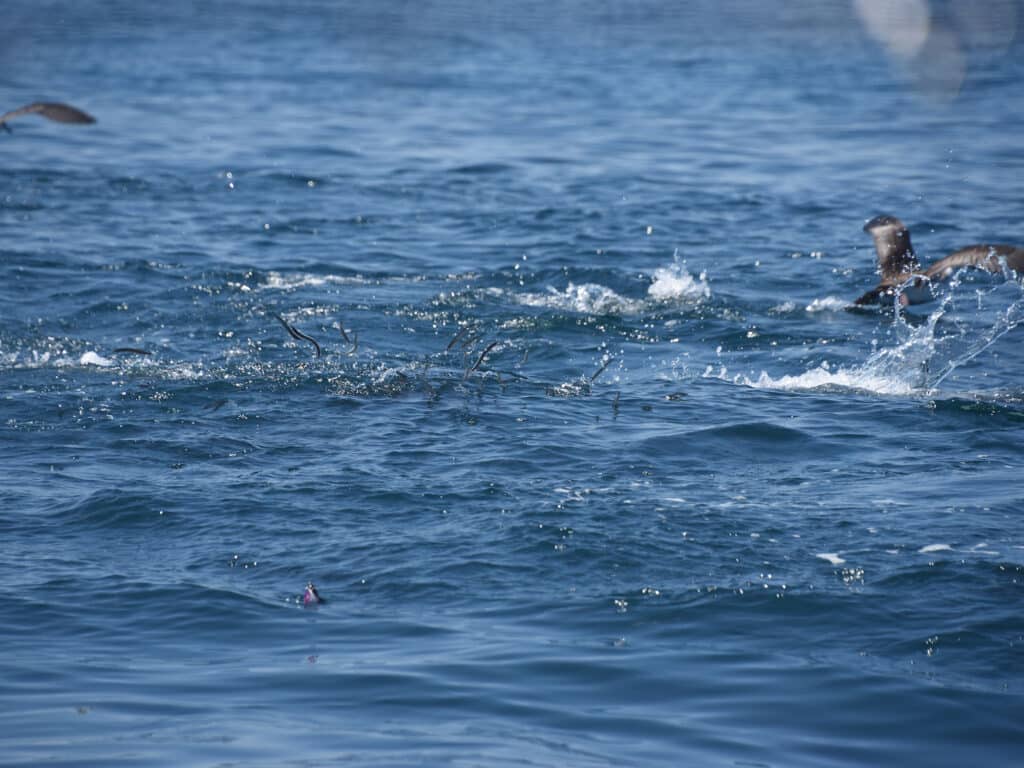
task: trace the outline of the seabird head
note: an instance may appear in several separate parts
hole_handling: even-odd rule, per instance
[[[895,278],[921,268],[912,246],[909,231],[899,219],[888,215],[880,215],[865,223],[863,229],[872,236],[876,249],[879,267],[883,279]]]

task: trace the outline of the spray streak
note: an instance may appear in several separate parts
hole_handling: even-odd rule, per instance
[[[704,375],[758,388],[797,391],[820,390],[850,390],[900,396],[930,396],[957,369],[968,363],[1024,322],[1024,285],[1012,279],[984,290],[966,291],[964,283],[977,285],[976,274],[952,280],[939,305],[923,322],[915,322],[897,303],[895,329],[899,338],[896,343],[873,352],[861,365],[832,368],[826,363],[797,375],[773,377],[763,370],[756,380],[742,375],[729,379],[724,368],[717,372],[709,366]],[[1017,292],[1006,302],[1006,290]],[[963,310],[957,307],[957,301],[964,305]]]
[[[1003,336],[1020,325],[1024,318],[1020,317],[1020,311],[1024,303],[1024,298],[1010,305],[1002,316],[1002,328],[998,324],[993,327],[991,334],[988,338],[983,337],[978,343],[969,348],[967,352],[950,361],[937,377],[929,384],[929,389],[935,389],[957,368],[979,355],[990,347]]]

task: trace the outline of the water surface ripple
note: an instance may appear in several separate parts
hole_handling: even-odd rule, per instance
[[[871,3],[516,3],[304,3],[285,12],[268,2],[54,4],[13,1],[0,48],[2,110],[40,99],[69,101],[99,118],[91,127],[20,118],[0,142],[0,765],[92,765],[905,766],[1017,765],[1024,740],[1024,531],[1019,477],[1024,433],[1023,285],[1010,277],[960,273],[930,305],[854,312],[848,303],[875,284],[874,252],[862,222],[884,212],[904,219],[925,261],[976,241],[1024,243],[1019,187],[1022,61],[1002,2],[978,5],[973,26],[954,2],[932,9],[934,68],[895,59],[856,16]],[[328,602],[302,607],[309,580]]]

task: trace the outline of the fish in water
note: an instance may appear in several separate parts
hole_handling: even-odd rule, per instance
[[[327,602],[319,593],[315,585],[311,582],[309,582],[306,587],[303,596],[303,602],[304,606],[324,604]]]
[[[8,120],[22,116],[36,114],[57,122],[79,124],[91,124],[96,122],[95,118],[81,110],[66,104],[53,102],[35,102],[0,115],[0,126],[9,133],[13,132],[7,124]]]
[[[856,305],[878,304],[897,296],[901,307],[933,300],[933,285],[949,278],[958,270],[965,267],[975,268],[994,273],[1003,273],[1006,268],[1024,276],[1024,248],[1003,244],[975,244],[958,250],[923,269],[911,243],[909,230],[900,220],[883,214],[868,221],[863,228],[874,240],[881,279],[877,286],[854,301]]]

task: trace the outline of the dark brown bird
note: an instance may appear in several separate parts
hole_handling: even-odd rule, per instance
[[[1003,274],[1005,268],[1024,276],[1024,248],[1002,244],[975,244],[958,250],[923,269],[911,243],[909,230],[898,218],[882,215],[869,220],[862,229],[872,236],[876,249],[881,280],[876,287],[854,301],[856,305],[881,303],[897,295],[901,306],[927,302],[934,298],[932,289],[935,283],[948,279],[960,268],[970,267]]]
[[[8,120],[25,115],[37,114],[54,121],[64,123],[87,124],[96,123],[95,118],[83,111],[66,104],[50,102],[36,102],[0,115],[0,127],[11,133],[11,128],[7,124]]]

